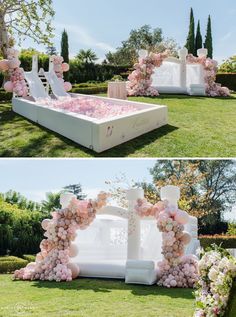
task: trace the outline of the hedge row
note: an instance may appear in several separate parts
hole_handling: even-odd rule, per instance
[[[203,248],[205,248],[213,244],[220,245],[224,248],[229,249],[236,249],[236,236],[218,235],[211,236],[211,235],[204,235],[200,236],[199,237],[200,243]]]
[[[6,256],[4,257],[0,257],[0,274],[12,273],[13,272],[16,270],[20,269],[26,266],[29,262],[26,260],[21,258],[10,256]]]
[[[104,86],[100,86],[88,87],[82,88],[78,87],[77,89],[77,87],[73,88],[71,92],[73,93],[86,94],[93,94],[106,93],[107,91],[107,87],[105,84]]]
[[[236,91],[236,73],[220,73],[216,75],[218,76],[217,77],[216,82],[222,84],[220,85],[225,86],[227,87],[231,90]]]
[[[10,101],[12,98],[12,93],[7,93],[4,89],[0,89],[0,101]]]

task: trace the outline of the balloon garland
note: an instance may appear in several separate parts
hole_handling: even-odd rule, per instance
[[[189,244],[191,240],[190,234],[184,231],[184,225],[188,223],[189,219],[188,213],[170,205],[167,201],[159,202],[154,205],[150,204],[146,199],[139,199],[135,207],[136,212],[142,217],[154,216],[157,220],[157,227],[162,233],[162,252],[164,259],[158,263],[159,273],[158,285],[168,287],[178,287],[182,288],[193,287],[198,278],[198,261],[196,257],[192,255],[184,256],[184,247]]]
[[[51,60],[53,64],[55,73],[62,83],[66,91],[70,91],[72,88],[72,86],[70,82],[65,82],[64,79],[63,73],[66,72],[68,72],[70,68],[69,64],[64,62],[64,60],[62,56],[53,55],[52,57],[51,55]]]
[[[97,211],[106,205],[108,194],[102,192],[98,195],[96,200],[80,201],[75,198],[73,198],[67,208],[55,211],[51,213],[53,219],[46,219],[42,221],[42,228],[46,231],[44,235],[47,239],[43,239],[40,245],[41,252],[36,255],[36,262],[28,264],[26,267],[14,272],[14,278],[24,280],[34,280],[63,281],[70,281],[79,276],[79,267],[75,264],[70,262],[70,258],[75,257],[78,251],[76,245],[72,243],[76,236],[76,229],[84,230],[92,223],[96,216]]]
[[[5,72],[9,75],[10,80],[5,83],[4,85],[4,89],[8,92],[14,93],[19,97],[26,97],[28,94],[28,89],[24,76],[24,72],[22,68],[20,68],[19,52],[16,50],[12,48],[11,48],[7,50],[7,59],[1,60],[0,63],[0,71]]]

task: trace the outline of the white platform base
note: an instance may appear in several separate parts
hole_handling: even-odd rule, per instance
[[[119,105],[127,104],[136,106],[139,110],[135,112],[107,119],[101,120],[90,118],[86,116],[66,111],[59,109],[55,109],[35,103],[29,98],[13,98],[13,111],[69,139],[83,146],[93,150],[99,153],[123,143],[167,124],[168,111],[166,106],[161,106],[122,100],[112,99],[108,99]],[[89,98],[108,100],[106,98],[93,96],[89,96]],[[78,96],[88,97],[83,95],[75,95]]]

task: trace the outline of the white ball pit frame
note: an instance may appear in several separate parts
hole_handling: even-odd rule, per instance
[[[98,153],[102,152],[161,127],[168,123],[168,111],[166,106],[161,106],[124,100],[108,99],[104,97],[92,96],[88,96],[77,94],[70,94],[72,97],[81,96],[105,101],[109,100],[119,105],[133,105],[140,110],[134,112],[107,119],[99,120],[82,115],[58,109],[51,108],[40,104],[40,102],[35,102],[31,97],[25,98],[18,98],[14,97],[12,101],[14,112],[25,117],[30,120],[75,142]]]

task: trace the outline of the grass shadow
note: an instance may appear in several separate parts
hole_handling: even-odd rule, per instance
[[[121,290],[130,292],[136,296],[164,296],[172,298],[177,298],[194,299],[193,293],[192,289],[180,289],[174,288],[170,289],[162,287],[158,287],[157,285],[148,286],[144,285],[139,285],[125,284],[124,280],[102,279],[85,278],[81,278],[70,282],[61,282],[61,283],[42,281],[37,281],[33,282],[32,286],[41,289],[58,289],[68,291],[72,290],[85,291],[92,291],[95,293],[110,293],[113,291]]]

